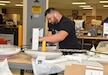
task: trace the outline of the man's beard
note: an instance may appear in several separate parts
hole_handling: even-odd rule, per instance
[[[58,22],[59,21],[55,18],[57,17],[54,17],[54,24],[57,24]]]

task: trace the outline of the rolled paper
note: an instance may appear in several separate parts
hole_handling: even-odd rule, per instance
[[[44,41],[46,40],[42,41],[42,52],[46,52],[46,41]]]
[[[18,46],[21,47],[22,45],[22,25],[18,25]]]

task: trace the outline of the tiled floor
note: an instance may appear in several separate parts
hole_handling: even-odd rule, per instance
[[[13,74],[14,75],[20,75],[20,70],[18,69],[10,69]],[[26,70],[24,71],[24,75],[33,75],[32,71]],[[61,73],[57,74],[60,75],[64,75]]]

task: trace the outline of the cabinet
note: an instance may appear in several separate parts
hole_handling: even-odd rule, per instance
[[[13,45],[14,43],[14,34],[0,34],[0,37],[2,37],[6,40],[10,40],[10,44]]]
[[[18,28],[5,27],[0,27],[0,37],[4,37],[5,40],[10,40],[11,42],[10,43],[14,45],[18,45]]]

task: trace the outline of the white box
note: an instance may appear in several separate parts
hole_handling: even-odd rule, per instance
[[[32,39],[32,50],[38,50],[39,44],[39,37],[43,37],[43,28],[33,28]]]

